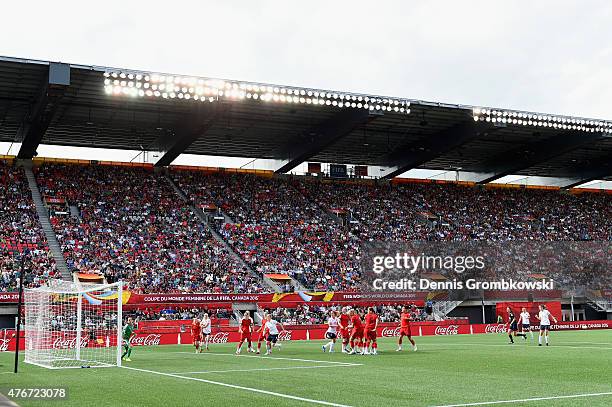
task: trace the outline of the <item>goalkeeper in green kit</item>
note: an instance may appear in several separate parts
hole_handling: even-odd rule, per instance
[[[127,320],[127,322],[123,328],[122,338],[122,342],[124,349],[121,359],[129,362],[131,361],[130,356],[131,356],[132,346],[130,342],[130,339],[134,332],[133,320],[130,316]]]

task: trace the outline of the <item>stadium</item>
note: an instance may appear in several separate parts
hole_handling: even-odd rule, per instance
[[[15,406],[187,406],[191,405],[464,406],[504,404],[578,406],[612,405],[612,176],[612,120],[481,105],[463,105],[365,93],[44,60],[0,56],[0,144],[9,148],[0,158],[0,405]],[[119,157],[134,153],[133,160],[47,157],[41,151],[50,146],[61,152],[101,148]],[[211,165],[187,164],[187,157],[215,157]]]

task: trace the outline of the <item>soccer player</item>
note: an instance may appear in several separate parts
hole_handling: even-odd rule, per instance
[[[330,353],[334,352],[334,347],[337,337],[337,332],[339,324],[339,320],[337,314],[337,312],[332,310],[328,319],[328,328],[325,334],[325,337],[331,340],[327,344],[323,345],[322,348],[323,352],[327,352],[326,351],[329,346],[329,351]]]
[[[349,354],[361,353],[362,349],[361,349],[363,337],[363,325],[360,317],[358,313],[352,308],[349,312],[350,319],[352,327],[350,337],[350,341],[351,350]]]
[[[521,312],[519,316],[520,317],[521,327],[521,333],[524,334],[524,339],[527,340],[526,330],[530,333],[531,338],[532,342],[534,338],[533,333],[533,332],[530,327],[530,315],[527,311],[525,307],[523,307]]]
[[[509,344],[514,344],[513,336],[522,336],[526,338],[526,334],[517,334],[518,328],[518,321],[515,316],[511,308],[507,306],[508,322],[509,329],[508,331],[508,335],[510,340]]]
[[[344,307],[340,316],[339,321],[340,334],[342,337],[342,353],[349,353],[347,348],[349,343],[350,334],[349,329],[350,321],[350,317],[348,314],[348,308]]]
[[[259,333],[257,344],[257,349],[256,354],[260,354],[261,344],[264,340],[265,342],[268,335],[268,332],[266,326],[267,319],[268,313],[264,313],[261,326],[257,332]]]
[[[131,363],[130,355],[131,357],[132,346],[130,342],[130,338],[131,338],[134,332],[134,328],[132,316],[127,319],[127,322],[123,328],[122,337],[122,342],[124,349],[121,359]]]
[[[365,319],[364,333],[365,345],[363,350],[361,354],[364,355],[370,354],[375,355],[377,354],[377,336],[376,332],[378,325],[378,316],[375,312],[373,307],[369,307]],[[371,352],[368,350],[371,345]]]
[[[538,346],[542,346],[542,338],[544,335],[545,339],[546,346],[549,346],[550,319],[552,319],[556,325],[557,323],[556,318],[547,310],[545,305],[541,304],[539,307],[540,311],[536,317],[540,322],[540,328],[538,342]]]
[[[200,343],[201,337],[201,333],[202,331],[200,321],[197,317],[194,317],[192,321],[191,328],[192,342],[195,348],[195,353],[201,353]]]
[[[203,316],[201,323],[202,334],[201,336],[205,343],[205,350],[209,351],[209,339],[211,332],[212,328],[211,319],[210,319],[208,314],[206,312]],[[200,350],[201,352],[201,347]]]
[[[402,351],[402,341],[404,336],[406,336],[413,347],[413,351],[417,351],[417,346],[415,342],[411,336],[411,332],[410,323],[411,315],[407,307],[403,305],[402,310],[400,317],[400,335],[398,341],[398,347],[395,351]]]
[[[265,329],[268,331],[266,346],[267,350],[265,355],[269,355],[272,354],[272,350],[273,346],[277,343],[279,332],[278,327],[280,326],[282,332],[286,332],[286,331],[282,324],[278,321],[274,320],[269,313],[266,317]]]
[[[250,315],[249,311],[245,311],[244,315],[240,322],[239,331],[241,335],[240,341],[237,347],[236,353],[237,355],[241,353],[242,344],[246,341],[248,344],[248,352],[253,352],[251,339],[251,335],[253,328],[253,321]]]

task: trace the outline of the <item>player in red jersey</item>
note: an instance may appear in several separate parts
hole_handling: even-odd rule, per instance
[[[244,315],[240,322],[239,332],[241,335],[240,341],[237,347],[236,353],[237,355],[241,353],[242,344],[246,341],[248,344],[248,352],[253,352],[251,339],[251,335],[253,330],[253,321],[250,315],[249,311],[245,311]]]
[[[350,335],[349,327],[350,323],[350,317],[347,312],[348,312],[348,308],[344,307],[340,316],[339,321],[340,334],[342,337],[342,353],[349,353],[347,348],[349,343]]]
[[[351,309],[349,313],[350,318],[352,327],[350,337],[350,342],[351,350],[348,354],[354,354],[361,351],[362,342],[363,338],[363,325],[361,319],[359,315],[355,310]]]
[[[364,337],[365,341],[365,346],[361,354],[368,354],[377,355],[377,335],[376,331],[378,326],[378,316],[375,312],[373,307],[369,307],[368,312],[365,317]],[[371,345],[371,352],[368,350]]]
[[[258,329],[257,333],[259,334],[257,342],[257,349],[256,353],[260,355],[260,350],[262,342],[265,342],[268,335],[268,331],[266,327],[267,313],[264,313],[261,327]]]
[[[398,342],[398,347],[395,351],[402,351],[402,340],[405,335],[412,345],[413,351],[417,351],[417,347],[415,341],[412,339],[411,334],[410,322],[411,316],[407,307],[402,307],[402,312],[400,316],[400,334]]]
[[[195,353],[201,353],[200,343],[201,339],[201,326],[200,322],[198,318],[193,318],[192,325],[191,323],[191,328],[192,342],[195,347]]]

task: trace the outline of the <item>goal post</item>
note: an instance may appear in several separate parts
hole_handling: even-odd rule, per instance
[[[122,337],[122,282],[110,284],[95,284],[53,280],[46,285],[36,288],[24,290],[25,324],[25,362],[47,368],[56,369],[61,368],[108,367],[121,365]]]

